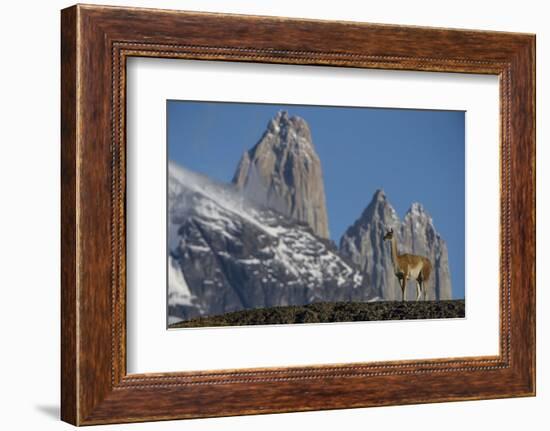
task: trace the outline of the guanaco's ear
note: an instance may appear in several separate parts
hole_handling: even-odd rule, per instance
[[[389,232],[393,234],[393,228],[390,228]]]

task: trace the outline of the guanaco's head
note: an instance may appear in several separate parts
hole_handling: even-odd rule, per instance
[[[394,233],[392,228],[385,234],[384,239],[385,240],[392,240],[393,236]]]

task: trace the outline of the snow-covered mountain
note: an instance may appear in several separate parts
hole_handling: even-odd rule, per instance
[[[219,183],[170,162],[168,191],[169,233],[169,290],[168,295],[169,323],[205,315],[219,314],[244,309],[288,305],[301,305],[317,301],[333,301],[370,300],[373,296],[359,271],[340,257],[334,244],[316,235],[309,225],[251,201],[239,187]]]
[[[234,175],[233,183],[252,199],[294,219],[305,222],[311,227],[316,235],[323,238],[329,238],[328,220],[321,163],[313,144],[310,130],[306,120],[296,116],[289,116],[286,111],[280,111],[270,120],[264,133],[256,145],[244,153]]]
[[[383,240],[384,234],[391,228],[396,233],[399,253],[409,253],[421,255],[430,259],[433,267],[432,274],[426,285],[426,299],[452,299],[452,294],[447,245],[435,228],[432,219],[420,203],[413,203],[401,222],[399,217],[382,190],[377,190],[370,203],[353,225],[349,227],[340,240],[340,255],[354,263],[362,270],[367,284],[371,286],[376,295],[385,300],[396,300],[401,299],[401,291],[393,269],[389,242]],[[415,296],[415,289],[412,281],[407,290],[407,298],[412,300]]]

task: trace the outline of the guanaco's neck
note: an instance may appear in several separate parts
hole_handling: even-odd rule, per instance
[[[397,243],[396,238],[394,235],[391,239],[391,255],[395,273],[398,273],[399,271],[398,255],[397,250]]]

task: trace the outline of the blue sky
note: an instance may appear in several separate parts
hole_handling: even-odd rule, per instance
[[[338,244],[342,234],[359,216],[370,201],[376,189],[382,188],[401,219],[413,201],[421,202],[433,218],[436,228],[447,242],[454,298],[464,298],[465,239],[465,116],[463,111],[445,111],[263,104],[167,101],[168,157],[179,164],[224,182],[231,180],[242,153],[256,144],[270,119],[281,109],[305,119],[310,127],[314,144],[322,164],[331,238]]]

